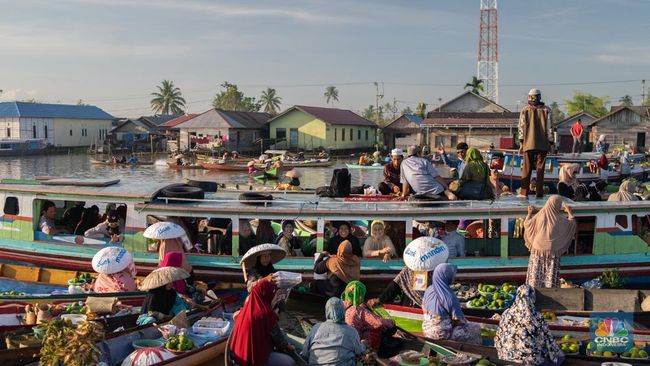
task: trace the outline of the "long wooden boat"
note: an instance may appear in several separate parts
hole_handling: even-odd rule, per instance
[[[29,262],[36,265],[79,271],[91,271],[91,259],[98,250],[108,244],[100,240],[84,240],[78,245],[76,236],[47,236],[36,228],[40,215],[40,208],[44,200],[51,200],[68,207],[76,201],[85,201],[87,205],[97,204],[101,208],[110,203],[127,206],[125,239],[122,245],[134,254],[139,273],[145,275],[157,266],[158,254],[141,235],[148,225],[147,217],[152,216],[163,220],[167,217],[213,218],[232,223],[232,253],[239,253],[239,219],[294,220],[310,220],[316,222],[316,251],[323,251],[325,226],[331,222],[343,220],[383,220],[393,225],[409,228],[403,236],[395,238],[401,247],[412,240],[411,228],[415,222],[427,222],[437,220],[486,220],[492,220],[496,238],[466,239],[467,253],[476,252],[483,255],[449,259],[460,268],[456,279],[461,282],[524,282],[528,263],[528,254],[521,238],[515,238],[514,220],[526,216],[528,205],[542,206],[546,200],[505,198],[494,201],[413,202],[391,201],[360,201],[341,198],[322,198],[302,193],[282,195],[281,199],[266,202],[241,200],[239,193],[223,192],[207,193],[202,200],[186,199],[182,201],[159,197],[159,191],[167,185],[144,182],[135,184],[117,183],[103,187],[85,187],[80,179],[74,185],[53,186],[38,182],[31,184],[0,184],[0,203],[15,202],[20,209],[14,214],[3,214],[0,218],[0,260]],[[650,250],[648,244],[635,230],[635,225],[621,226],[619,218],[632,222],[650,212],[650,201],[620,202],[567,202],[580,222],[578,235],[582,245],[570,247],[570,254],[561,257],[561,276],[567,280],[582,281],[597,277],[605,270],[617,268],[631,287],[650,283]],[[238,257],[187,253],[198,279],[219,278],[223,281],[243,282]],[[377,259],[361,259],[362,281],[381,286],[392,279],[405,266],[401,258],[385,262]],[[276,264],[277,269],[301,272],[307,282],[313,278],[313,257],[289,257]]]
[[[154,162],[152,161],[139,161],[135,163],[114,163],[111,161],[107,161],[99,160],[92,158],[90,158],[90,163],[94,165],[116,166],[124,167],[133,166],[149,166],[154,164]]]
[[[248,171],[248,166],[245,164],[239,164],[221,163],[205,162],[200,164],[204,169],[211,170],[226,171],[230,171],[243,172]]]
[[[167,162],[168,167],[173,170],[178,170],[197,169],[206,169],[200,164],[178,165],[174,162]]]
[[[295,161],[287,160],[283,161],[283,169],[302,168],[326,167],[330,167],[334,165],[334,161],[327,159],[314,159],[316,160]]]
[[[377,165],[366,165],[350,164],[346,164],[346,167],[349,169],[353,169],[372,170],[382,170],[384,169],[384,165],[381,164]]]

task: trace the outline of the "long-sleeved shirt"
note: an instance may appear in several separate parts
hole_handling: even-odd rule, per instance
[[[439,174],[429,161],[416,156],[412,156],[402,161],[400,168],[400,179],[401,183],[407,183],[413,191],[417,194],[431,193],[436,194],[442,194],[446,189],[436,178]]]
[[[311,330],[309,335],[305,340],[301,353],[302,358],[308,359],[309,365],[332,366],[338,365],[345,366],[356,366],[356,356],[364,352],[365,348],[361,342],[357,331],[349,325],[328,320],[323,323],[316,324]]]
[[[459,176],[462,176],[465,166],[465,161],[462,159],[458,158],[450,159],[444,151],[441,155],[443,161],[445,165],[450,166],[448,167],[457,169]]]
[[[400,178],[400,167],[394,167],[392,163],[388,163],[384,165],[383,175],[384,177],[384,181],[392,190],[396,186],[401,189]]]
[[[449,257],[465,257],[465,238],[459,234],[455,231],[453,231],[444,236],[442,239],[448,248],[449,252]]]
[[[536,150],[543,151],[549,151],[550,147],[554,139],[552,124],[551,111],[549,107],[545,105],[535,106],[527,105],[521,110],[518,126],[518,135],[524,151]]]

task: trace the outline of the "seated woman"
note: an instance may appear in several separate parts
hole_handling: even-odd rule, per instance
[[[257,244],[272,243],[276,236],[274,230],[272,226],[271,220],[259,219],[257,227],[255,233],[257,240]]]
[[[473,147],[467,150],[462,176],[460,178],[459,183],[458,194],[461,199],[471,199],[475,200],[488,199],[495,199],[494,191],[489,182],[489,166],[484,162],[483,157],[479,151]]]
[[[288,366],[296,364],[289,355],[281,352],[287,352],[295,350],[288,342],[278,324],[278,316],[271,307],[271,303],[278,288],[276,284],[267,280],[261,280],[253,287],[244,305],[235,318],[234,328],[230,337],[229,352],[237,365],[262,366],[267,365]]]
[[[345,323],[345,309],[343,301],[335,297],[331,297],[327,302],[325,306],[326,321],[313,326],[303,345],[300,355],[309,362],[309,365],[328,365],[357,366],[356,358],[364,352],[365,348],[361,342],[359,335],[355,329]]]
[[[315,264],[314,271],[317,274],[327,274],[327,279],[313,281],[311,286],[314,292],[330,296],[338,296],[349,282],[360,279],[360,259],[352,253],[352,247],[349,241],[346,240],[340,244],[336,255],[330,256],[328,252],[322,252]]]
[[[359,257],[363,256],[362,250],[357,237],[351,234],[351,224],[348,222],[339,222],[336,235],[331,238],[330,239],[327,246],[327,250],[330,254],[333,253],[337,253],[339,245],[344,241],[349,241],[352,247],[353,254]]]
[[[112,242],[123,242],[124,236],[121,232],[119,222],[119,217],[116,210],[112,210],[107,213],[107,217],[105,221],[94,227],[85,231],[83,235],[87,237],[94,238],[101,238],[108,239]]]
[[[184,246],[179,238],[172,238],[170,239],[161,239],[159,242],[158,253],[159,251],[159,264],[163,262],[165,257],[168,252],[178,252],[182,253],[182,261],[181,268],[190,273],[194,270],[188,262],[186,257],[184,253]]]
[[[301,173],[294,168],[284,175],[292,179],[287,183],[282,183],[278,184],[275,188],[277,190],[288,190],[299,191],[301,190],[299,177],[301,177]]]
[[[595,146],[595,152],[603,153],[607,154],[610,145],[606,141],[606,135],[602,133],[599,137]]]
[[[565,164],[560,167],[559,172],[559,180],[557,188],[558,190],[558,194],[568,198],[574,200],[576,196],[575,192],[579,185],[580,184],[577,178],[576,171],[578,167],[574,164]]]
[[[564,355],[557,344],[542,316],[535,308],[535,289],[528,285],[522,285],[518,288],[516,297],[512,306],[503,312],[495,338],[495,347],[501,360],[529,365],[561,365],[564,359]]]
[[[371,223],[371,236],[366,239],[363,248],[363,254],[364,258],[380,258],[387,263],[390,258],[396,256],[396,250],[390,238],[385,233],[385,226],[383,221],[376,220]]]
[[[371,299],[368,301],[368,305],[372,307],[378,306],[379,304],[393,303],[394,299],[400,297],[400,305],[407,307],[421,307],[424,291],[415,290],[413,287],[415,282],[414,273],[410,268],[404,267],[394,279],[383,290],[379,298]],[[428,276],[427,283],[431,283],[431,278],[432,272],[427,272]]]
[[[239,219],[239,255],[243,255],[251,248],[258,244],[255,233],[253,231],[251,225],[249,221],[244,219]],[[232,249],[232,225],[230,222],[227,227],[221,250],[221,254],[231,255]]]
[[[135,281],[135,277],[137,273],[131,254],[127,251],[124,257],[132,259],[123,262],[128,264],[116,272],[108,273],[100,268],[93,267],[98,274],[93,286],[94,293],[105,293],[126,292],[137,291],[137,286]],[[93,264],[100,262],[99,258],[102,254],[101,250],[94,255]]]
[[[92,206],[83,210],[80,221],[76,226],[74,233],[76,235],[84,235],[86,231],[96,226],[97,224],[98,208],[96,212],[95,207],[97,206]]]
[[[634,193],[636,190],[636,186],[631,180],[627,180],[622,182],[617,193],[612,194],[608,197],[607,201],[635,201],[639,200],[639,197],[635,196]]]
[[[388,319],[384,319],[375,314],[364,305],[366,290],[365,285],[359,281],[351,281],[346,287],[342,295],[343,302],[346,308],[345,315],[345,319],[346,323],[356,329],[362,341],[375,351],[380,350],[382,338],[384,334],[392,334],[395,330],[395,321]]]
[[[182,252],[167,252],[163,260],[160,264],[160,267],[170,267],[181,268],[184,256]],[[187,279],[177,280],[172,283],[172,286],[177,293],[185,295],[189,295],[188,284],[193,284],[193,280],[192,275]]]
[[[301,246],[299,238],[294,235],[294,222],[290,220],[284,220],[281,224],[282,229],[278,236],[273,240],[273,244],[276,244],[282,247],[286,251],[288,256],[296,256],[298,251],[300,253]]]
[[[619,161],[620,173],[620,180],[624,180],[630,177],[631,173],[631,164],[632,162],[628,151],[624,151],[620,157]]]
[[[262,251],[256,254],[255,263],[253,267],[247,268],[247,282],[246,282],[248,291],[250,292],[257,282],[264,279],[270,275],[276,272],[272,262],[271,251]]]
[[[138,325],[147,324],[165,316],[173,316],[183,311],[199,305],[184,295],[177,292],[174,287],[174,282],[178,280],[183,280],[187,277],[188,273],[178,268],[168,267],[161,267],[151,272],[144,280],[140,290],[147,291],[141,310],[141,314],[146,314],[149,318],[138,318]]]
[[[358,160],[358,165],[363,166],[368,165],[369,161],[367,157],[367,154],[364,152],[363,154],[362,152]]]
[[[424,319],[422,325],[424,335],[429,338],[436,339],[445,339],[468,343],[477,344],[481,344],[480,331],[480,325],[473,323],[469,323],[465,318],[461,308],[460,303],[450,286],[453,281],[457,268],[456,266],[448,263],[442,263],[435,268],[432,278],[432,283],[425,292],[423,299],[422,308],[424,312]]]

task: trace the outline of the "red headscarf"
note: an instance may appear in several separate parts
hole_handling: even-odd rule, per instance
[[[182,268],[183,258],[183,253],[174,251],[166,253],[164,258],[161,263],[160,267],[171,267]],[[173,282],[172,286],[178,293],[182,294],[187,295],[188,293],[185,280],[178,280]]]
[[[272,329],[278,322],[278,317],[271,307],[271,303],[278,288],[275,283],[265,280],[260,280],[252,289],[246,302],[236,318],[234,328],[230,340],[230,350],[236,363],[240,366],[265,366],[272,351],[272,340],[270,336]]]

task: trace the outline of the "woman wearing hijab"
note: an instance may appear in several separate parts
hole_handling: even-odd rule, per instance
[[[633,194],[636,190],[636,186],[631,180],[627,180],[622,182],[617,193],[612,194],[608,197],[608,201],[635,201],[640,199]]]
[[[183,254],[182,252],[167,252],[163,260],[160,264],[160,267],[171,267],[182,268]],[[173,282],[172,286],[176,292],[180,294],[186,295],[188,294],[187,283],[189,282],[191,283],[194,282],[190,279],[186,280],[178,280]]]
[[[383,221],[376,220],[371,223],[371,235],[366,240],[363,247],[363,258],[380,258],[387,263],[390,258],[396,256],[396,250],[390,238],[385,233],[385,226]]]
[[[276,244],[280,246],[286,251],[289,256],[296,256],[296,250],[300,250],[301,247],[299,239],[294,235],[294,222],[290,220],[286,220],[281,223],[282,230],[274,240],[273,239],[273,244]]]
[[[366,289],[365,285],[359,281],[351,281],[346,287],[342,295],[342,299],[346,309],[345,314],[345,322],[357,330],[360,338],[371,348],[377,352],[380,348],[383,333],[395,329],[395,321],[388,319],[383,319],[367,308],[364,303],[365,299]]]
[[[604,153],[607,154],[609,147],[609,143],[606,142],[606,136],[605,134],[601,134],[598,139],[595,146],[595,151],[600,153]]]
[[[459,183],[458,194],[461,199],[495,199],[494,190],[490,188],[489,179],[489,167],[484,161],[480,151],[474,148],[471,148],[467,150],[462,176],[460,178]],[[479,187],[479,195],[474,195],[474,189],[472,189],[472,196],[468,195],[469,191],[466,186],[466,190],[462,189],[464,185],[471,185],[474,187]]]
[[[181,238],[172,238],[170,239],[161,239],[159,243],[159,263],[163,262],[165,257],[168,252],[178,252],[182,254],[182,263],[180,268],[185,269],[188,273],[192,273],[192,267],[188,262],[186,257],[184,253],[184,247],[180,239]]]
[[[259,219],[258,224],[255,235],[257,239],[257,244],[272,243],[276,236],[272,227],[271,220]]]
[[[631,173],[631,160],[628,151],[624,151],[619,160],[620,170],[620,180],[624,180],[630,177]]]
[[[564,359],[564,355],[557,344],[542,316],[535,308],[535,289],[528,285],[522,285],[518,288],[516,297],[512,306],[504,311],[497,330],[495,340],[495,347],[501,360],[529,365],[560,365]]]
[[[528,206],[528,214],[524,222],[524,236],[525,244],[531,253],[529,259],[526,283],[534,287],[542,287],[555,288],[559,287],[560,256],[567,251],[574,237],[576,225],[571,208],[562,204],[562,200],[559,195],[551,195],[543,207],[536,214],[533,206]],[[568,219],[562,213],[563,209],[567,213]]]
[[[300,355],[308,361],[309,365],[326,365],[357,366],[356,358],[364,352],[365,348],[361,342],[359,335],[355,329],[345,323],[345,309],[343,301],[335,297],[331,297],[327,302],[325,306],[326,321],[313,326],[303,345]]]
[[[424,314],[424,319],[422,325],[424,335],[429,338],[436,339],[445,339],[468,343],[480,344],[481,340],[480,335],[480,325],[473,323],[469,323],[465,318],[458,300],[456,296],[450,287],[456,273],[457,266],[447,263],[442,263],[437,266],[433,272],[432,283],[426,290],[423,298],[422,307]]]
[[[292,351],[293,347],[288,342],[278,324],[278,316],[271,307],[271,303],[278,288],[276,284],[267,280],[258,282],[252,289],[244,305],[236,317],[234,327],[230,338],[229,351],[233,359],[238,366],[260,366],[273,365],[282,366],[295,364],[294,360],[286,354],[274,351]]]
[[[351,224],[348,222],[339,222],[336,235],[331,238],[328,243],[327,250],[330,253],[337,253],[339,245],[344,241],[349,241],[352,247],[353,254],[360,258],[363,257],[363,254],[358,238],[351,233]]]
[[[373,307],[387,303],[392,303],[396,298],[400,297],[400,305],[407,307],[421,307],[424,291],[415,290],[413,286],[415,282],[414,277],[414,272],[407,267],[404,267],[394,279],[383,290],[379,298],[371,299],[368,302],[369,306]],[[431,283],[432,272],[427,272],[428,278],[427,283]]]
[[[137,272],[134,264],[132,260],[128,267],[123,270],[116,273],[109,274],[103,273],[99,273],[94,283],[93,291],[97,293],[105,293],[126,292],[137,291],[137,286],[135,282],[135,277]]]
[[[360,279],[360,258],[353,254],[350,242],[346,240],[340,244],[336,255],[330,256],[328,252],[322,252],[315,264],[314,271],[317,274],[327,274],[327,279],[323,280],[317,280],[312,282],[312,288],[315,292],[329,296],[338,296],[349,282]]]
[[[239,222],[239,254],[240,256],[246,253],[250,249],[258,244],[255,233],[254,233],[250,224],[249,220],[241,219]],[[226,254],[231,255],[232,247],[232,225],[230,222],[227,227],[224,240],[224,244],[222,254]]]
[[[255,265],[249,269],[247,269],[247,288],[250,293],[257,282],[272,274],[276,272],[275,268],[271,262],[271,255],[269,251],[259,253],[256,259]]]
[[[559,173],[558,194],[568,198],[574,200],[576,196],[576,190],[580,184],[577,178],[576,173],[577,166],[573,164],[565,164],[560,167]]]

